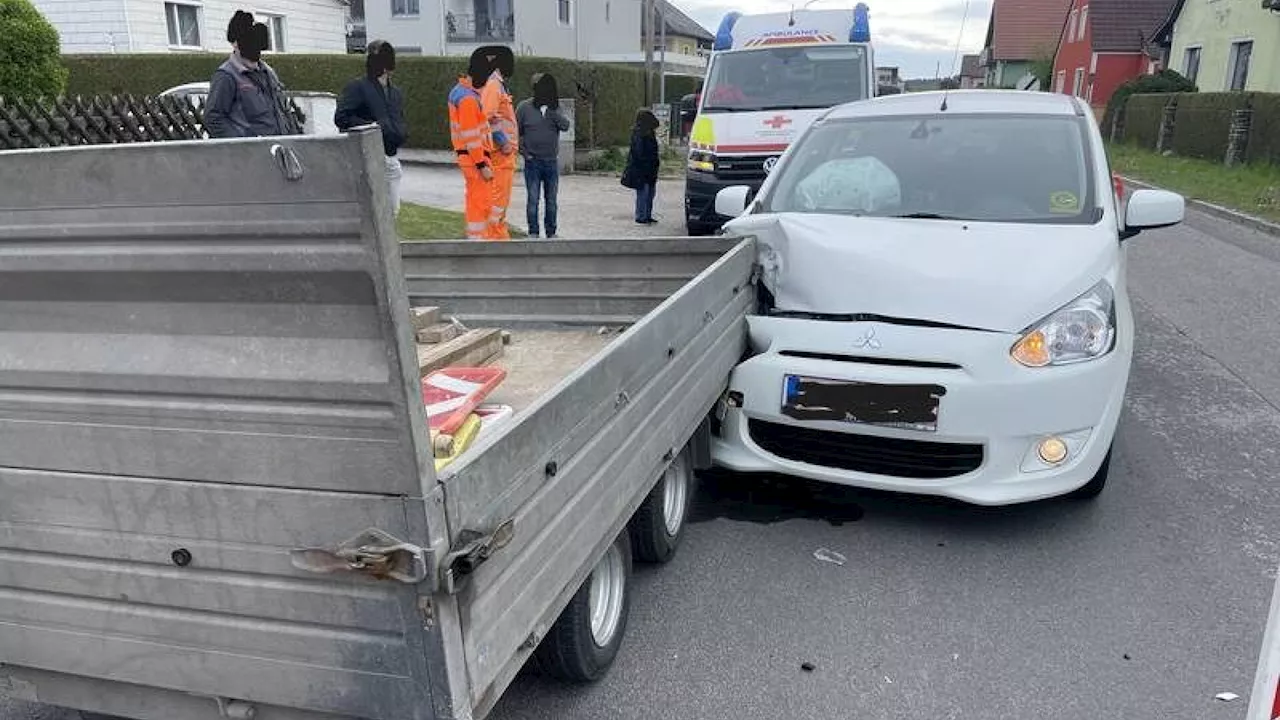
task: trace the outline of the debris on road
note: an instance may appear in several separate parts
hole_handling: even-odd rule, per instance
[[[812,672],[817,668],[814,664],[810,662],[805,662],[800,665],[803,672]]]
[[[847,562],[846,557],[840,553],[824,548],[818,548],[813,554],[816,560],[831,563],[842,566]]]
[[[1215,699],[1222,702],[1232,702],[1238,699],[1239,695],[1232,692],[1223,692],[1216,695]]]

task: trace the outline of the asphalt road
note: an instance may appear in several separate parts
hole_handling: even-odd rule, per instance
[[[1006,509],[988,509],[770,480],[723,478],[705,482],[685,545],[671,565],[638,574],[626,644],[612,672],[597,686],[567,689],[531,674],[518,680],[493,715],[497,720],[910,718],[991,720],[1128,718],[1243,718],[1275,566],[1280,562],[1280,359],[1280,241],[1193,212],[1184,226],[1130,240],[1130,279],[1139,326],[1137,355],[1109,489],[1094,503],[1049,502]],[[0,720],[73,720],[75,714],[0,702]],[[843,567],[813,559],[820,547],[846,556]],[[1213,700],[1223,690],[1242,696],[1232,704]]]

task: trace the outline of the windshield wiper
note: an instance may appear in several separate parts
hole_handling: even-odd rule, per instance
[[[928,212],[916,212],[892,216],[897,219],[921,219],[944,220],[960,221],[969,220],[969,218],[958,217]]]
[[[776,105],[768,105],[760,107],[759,110],[765,111],[788,110],[821,109],[830,106],[790,104],[778,104]]]
[[[723,112],[727,113],[748,112],[754,112],[763,110],[766,108],[750,107],[709,106],[702,109],[702,113],[714,113]]]

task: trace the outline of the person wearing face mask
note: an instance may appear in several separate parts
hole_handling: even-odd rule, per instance
[[[524,159],[524,175],[527,193],[526,211],[529,237],[539,237],[539,201],[545,198],[545,221],[543,225],[548,238],[556,238],[558,218],[559,146],[560,134],[570,129],[569,121],[560,110],[557,83],[552,74],[538,73],[533,76],[533,96],[520,102],[516,109],[517,128],[521,139],[520,151]]]
[[[366,76],[352,81],[345,88],[335,111],[334,121],[339,130],[346,131],[354,127],[376,123],[381,131],[386,163],[387,176],[390,188],[390,203],[394,214],[398,212],[400,205],[401,164],[397,156],[399,148],[407,141],[408,133],[403,113],[403,95],[399,87],[392,85],[391,80],[396,64],[394,48],[388,41],[376,40],[368,45],[366,61]]]
[[[288,100],[283,86],[274,70],[261,59],[261,53],[269,46],[269,31],[265,24],[255,22],[252,13],[237,10],[229,23],[226,36],[235,49],[213,74],[204,110],[204,124],[211,138],[259,137],[298,134],[300,130],[288,109]]]

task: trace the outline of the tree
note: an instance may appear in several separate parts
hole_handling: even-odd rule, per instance
[[[29,0],[0,0],[0,65],[0,97],[31,99],[59,96],[65,89],[69,71],[60,62],[60,43],[57,31],[40,13]]]

